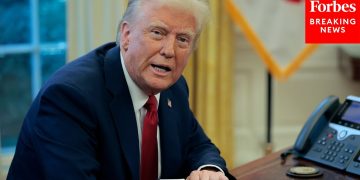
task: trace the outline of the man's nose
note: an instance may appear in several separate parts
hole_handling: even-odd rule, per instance
[[[175,48],[174,50],[175,46],[175,38],[173,37],[168,37],[164,39],[162,48],[160,52],[161,55],[168,59],[171,58],[173,58],[175,54]]]

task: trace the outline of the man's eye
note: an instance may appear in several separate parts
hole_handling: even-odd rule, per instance
[[[190,39],[189,38],[180,36],[180,37],[177,38],[178,43],[180,47],[185,48],[189,47],[190,45]]]
[[[178,39],[180,42],[184,42],[184,43],[188,41],[188,39],[183,37],[179,37]]]
[[[157,35],[161,35],[160,31],[158,31],[154,30],[153,33]]]
[[[152,30],[151,33],[153,37],[153,38],[157,39],[161,39],[163,37],[163,33],[161,31],[157,30]]]

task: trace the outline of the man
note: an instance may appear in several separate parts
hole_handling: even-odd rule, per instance
[[[18,142],[16,152],[7,179],[74,179],[78,180],[83,179],[146,179],[150,180],[160,178],[215,179],[227,179],[228,174],[224,160],[220,157],[218,149],[211,143],[194,117],[188,105],[188,91],[186,83],[181,75],[193,50],[209,11],[207,3],[202,0],[130,0],[127,10],[119,27],[118,46],[114,43],[106,44],[70,63],[54,74],[44,86],[33,103],[25,119]]]

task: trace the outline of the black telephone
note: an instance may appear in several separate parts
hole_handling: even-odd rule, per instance
[[[329,96],[321,102],[308,119],[297,138],[292,151],[299,157],[303,158],[323,164],[355,174],[360,175],[360,101],[360,97],[352,96],[347,97],[343,104],[340,104],[338,97],[334,96]]]

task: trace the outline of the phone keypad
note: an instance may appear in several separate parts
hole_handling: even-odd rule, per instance
[[[328,132],[324,137],[320,138],[317,142],[320,146],[313,148],[313,150],[321,154],[320,158],[326,161],[331,162],[335,162],[341,164],[346,164],[351,158],[357,147],[353,147],[335,139],[336,135],[335,137],[336,132]],[[360,163],[356,165],[360,167]]]
[[[316,134],[317,138],[315,141],[310,140],[309,144],[310,148],[303,157],[306,159],[318,162],[348,172],[360,175],[360,146],[359,148],[360,140],[360,130],[358,133],[350,132],[346,134],[344,139],[339,139],[340,130],[330,127],[324,129],[318,134]],[[342,135],[344,136],[344,131]]]
[[[327,160],[328,161],[333,162],[338,155],[341,151],[344,145],[345,144],[335,141],[331,141],[333,142],[330,142],[328,146],[326,146],[325,150],[321,157],[321,159]],[[341,156],[340,157],[341,159]]]
[[[345,155],[346,156],[341,155],[340,157],[339,155],[340,159],[339,161],[342,165],[343,164],[348,161],[350,157]]]

